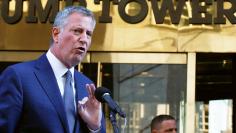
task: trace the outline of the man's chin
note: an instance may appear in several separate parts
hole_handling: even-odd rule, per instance
[[[80,56],[75,58],[74,58],[73,62],[75,62],[73,64],[77,65],[78,64],[84,59]]]

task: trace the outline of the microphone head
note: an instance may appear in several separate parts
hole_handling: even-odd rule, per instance
[[[104,99],[103,98],[104,94],[106,93],[110,95],[111,95],[111,91],[108,89],[104,87],[100,87],[96,88],[95,92],[95,96],[97,100],[103,103],[105,103]]]

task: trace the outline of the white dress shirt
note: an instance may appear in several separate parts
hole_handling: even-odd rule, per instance
[[[64,91],[65,81],[66,79],[64,75],[68,70],[68,68],[54,55],[51,53],[50,48],[46,54],[47,57],[50,64],[52,68],[57,81],[58,86],[61,93],[62,98],[64,95]],[[73,78],[72,79],[72,83],[74,96],[75,98],[75,93],[74,78],[74,67],[73,67],[69,69],[71,73]]]

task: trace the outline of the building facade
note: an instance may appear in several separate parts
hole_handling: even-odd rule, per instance
[[[174,1],[170,0],[81,0],[43,0],[39,1],[29,0],[2,0],[0,3],[1,14],[0,21],[0,55],[1,69],[4,69],[8,65],[23,61],[35,59],[45,52],[49,48],[51,23],[57,11],[69,5],[80,5],[85,6],[90,9],[95,13],[97,20],[97,25],[95,30],[91,47],[86,57],[82,63],[78,65],[78,69],[90,77],[99,86],[104,86],[112,90],[114,98],[124,110],[127,114],[127,125],[122,118],[118,118],[119,127],[125,132],[130,133],[136,133],[141,132],[146,133],[150,132],[149,124],[151,120],[155,115],[162,114],[170,114],[177,118],[178,122],[178,129],[180,133],[216,133],[220,132],[229,133],[235,132],[234,115],[235,110],[234,101],[235,75],[236,31],[234,14],[236,3],[230,0],[227,3],[221,0],[200,2],[196,0],[191,1],[185,0]],[[108,131],[112,131],[108,116],[109,109],[104,104],[104,110],[107,116],[107,127]],[[217,109],[222,109],[225,115],[218,117],[222,112],[216,112]]]

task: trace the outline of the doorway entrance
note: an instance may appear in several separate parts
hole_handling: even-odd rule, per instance
[[[196,125],[197,125],[196,129],[196,133],[235,133],[235,115],[234,117],[235,111],[235,96],[236,92],[235,87],[235,81],[236,76],[235,73],[236,69],[235,64],[235,54],[225,54],[221,53],[217,54],[217,53],[211,54],[207,53],[198,53],[196,61]]]
[[[90,55],[92,59],[90,63],[83,63],[79,65],[80,71],[91,78],[91,79],[97,83],[97,86],[102,86],[111,90],[114,99],[126,113],[127,117],[127,125],[125,125],[124,119],[117,116],[119,128],[126,133],[149,133],[150,129],[149,125],[153,117],[160,114],[169,114],[173,116],[177,119],[179,133],[183,133],[185,121],[185,109],[187,82],[187,75],[186,54],[169,54],[127,53],[113,53],[107,56],[107,52],[104,57],[98,53]],[[107,128],[108,132],[112,132],[112,127],[109,118],[109,109],[106,105],[104,108],[107,120]]]

